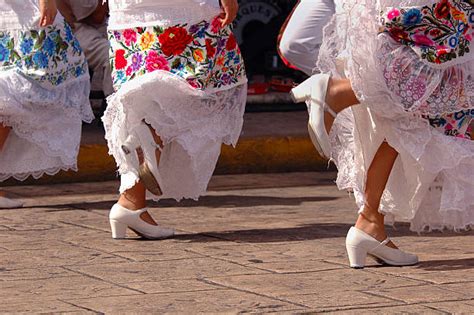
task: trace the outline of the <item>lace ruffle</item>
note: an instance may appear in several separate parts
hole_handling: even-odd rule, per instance
[[[235,145],[241,132],[247,87],[244,80],[225,89],[210,92],[194,89],[182,78],[165,71],[158,70],[144,75],[124,84],[119,91],[108,98],[108,106],[103,118],[109,150],[109,154],[113,155],[117,163],[122,179],[120,190],[122,192],[132,187],[138,179],[135,167],[127,163],[120,147],[128,136],[130,131],[144,120],[152,126],[163,140],[164,146],[159,164],[160,175],[162,180],[160,184],[164,194],[161,198],[173,198],[177,200],[184,198],[196,199],[205,193],[208,183],[216,165],[222,143]]]

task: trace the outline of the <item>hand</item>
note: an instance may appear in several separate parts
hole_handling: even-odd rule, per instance
[[[223,11],[220,16],[222,22],[222,26],[225,26],[231,24],[236,17],[238,12],[238,8],[239,8],[237,0],[221,0],[221,7]]]
[[[54,21],[57,14],[57,9],[55,0],[39,0],[40,14],[40,27],[45,27],[52,24]]]

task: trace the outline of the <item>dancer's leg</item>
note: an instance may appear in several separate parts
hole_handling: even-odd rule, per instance
[[[120,195],[118,202],[118,204],[130,210],[136,211],[142,209],[146,207],[146,188],[141,182],[137,182],[137,184]],[[148,212],[144,212],[140,217],[146,222],[155,225],[157,225],[154,220]],[[155,141],[158,145],[162,146],[162,141],[153,128],[149,126]],[[139,159],[139,163],[143,163],[143,152],[138,148],[137,153]],[[155,151],[157,161],[160,161],[161,152],[158,150]]]
[[[355,227],[365,232],[381,242],[387,238],[384,225],[384,216],[378,212],[382,195],[384,191],[394,164],[399,153],[388,144],[389,143],[384,142],[379,148],[368,170],[367,175],[365,193],[365,202],[363,210],[359,216],[357,221]],[[388,246],[395,248],[397,248],[391,241]]]
[[[352,88],[350,80],[346,79],[330,79],[327,92],[326,99],[327,104],[337,113],[353,105],[360,104]],[[328,134],[334,122],[334,117],[326,111],[325,116],[325,126]]]
[[[0,151],[2,150],[6,141],[11,130],[11,127],[5,126],[1,124],[0,125]]]

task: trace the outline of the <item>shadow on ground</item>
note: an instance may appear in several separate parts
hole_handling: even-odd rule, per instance
[[[305,202],[320,202],[333,201],[339,199],[339,197],[298,197],[294,198],[288,197],[258,196],[228,195],[224,195],[222,196],[207,196],[201,197],[199,201],[185,200],[178,202],[168,199],[157,202],[150,202],[150,207],[167,208],[194,208],[198,207],[215,208],[245,208],[259,206],[297,206]],[[88,210],[109,210],[116,201],[115,199],[110,201],[91,202],[64,204],[60,204],[60,209],[69,207],[72,208]],[[33,208],[54,208],[54,205],[42,205],[38,207]],[[51,210],[55,212],[59,210]]]

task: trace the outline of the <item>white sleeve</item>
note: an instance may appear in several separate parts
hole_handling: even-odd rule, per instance
[[[219,0],[193,0],[196,2],[202,5],[208,5],[216,8],[220,8],[220,5]]]

